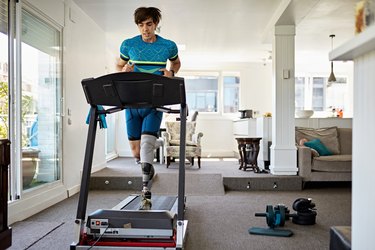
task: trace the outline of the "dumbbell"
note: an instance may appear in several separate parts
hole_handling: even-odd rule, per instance
[[[308,198],[299,198],[297,199],[296,199],[292,206],[295,211],[297,212],[296,216],[293,216],[292,222],[296,224],[303,225],[313,225],[316,223],[316,219],[317,213],[315,210],[315,203],[312,202],[312,199]]]
[[[283,205],[279,204],[274,207],[271,205],[267,205],[266,208],[266,213],[255,213],[256,218],[257,217],[266,217],[266,222],[267,224],[270,228],[281,227],[285,225],[285,220],[288,220],[290,216],[289,211],[289,209]]]
[[[292,207],[297,213],[291,214],[289,208],[281,204],[275,206],[269,205],[266,206],[266,213],[255,213],[255,217],[266,217],[266,223],[270,228],[281,227],[285,225],[285,221],[290,219],[292,216],[292,222],[296,224],[303,225],[312,225],[316,223],[316,219],[317,213],[315,210],[315,205],[310,198],[299,198],[295,200]]]

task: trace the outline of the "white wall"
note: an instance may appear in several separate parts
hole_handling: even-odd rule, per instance
[[[65,111],[66,115],[63,128],[64,133],[63,138],[64,143],[63,152],[64,153],[63,160],[64,168],[63,177],[64,185],[73,193],[77,192],[80,182],[80,172],[82,168],[87,136],[88,127],[85,123],[89,108],[84,95],[81,85],[81,80],[85,78],[96,77],[106,74],[106,45],[104,32],[84,13],[71,1],[67,1],[65,8],[64,49],[64,66],[65,106]],[[93,168],[99,168],[105,166],[105,143],[104,130],[100,130],[98,126],[96,138],[95,149],[93,161]]]

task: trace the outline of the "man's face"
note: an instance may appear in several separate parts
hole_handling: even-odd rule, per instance
[[[147,42],[147,41],[151,41],[154,37],[155,36],[155,32],[157,25],[157,24],[153,22],[152,18],[149,18],[142,22],[137,25],[140,32],[142,36],[142,39]]]

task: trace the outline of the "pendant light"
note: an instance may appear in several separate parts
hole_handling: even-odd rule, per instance
[[[333,61],[331,61],[331,71],[330,75],[328,79],[328,86],[330,86],[332,82],[336,82],[336,78],[333,71]],[[336,35],[332,34],[328,37],[331,37],[331,50],[333,50],[333,39],[335,36]]]

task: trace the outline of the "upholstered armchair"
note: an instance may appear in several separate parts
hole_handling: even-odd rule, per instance
[[[172,158],[179,158],[180,142],[180,121],[174,121],[172,122],[165,122],[166,131],[161,134],[164,140],[164,154],[166,158],[166,167],[168,168],[170,164]],[[193,166],[194,164],[194,158],[197,157],[198,161],[198,166],[200,169],[201,149],[201,140],[203,133],[195,133],[196,127],[196,121],[193,122],[186,122],[186,145],[185,149],[186,153],[186,158],[190,161]]]

